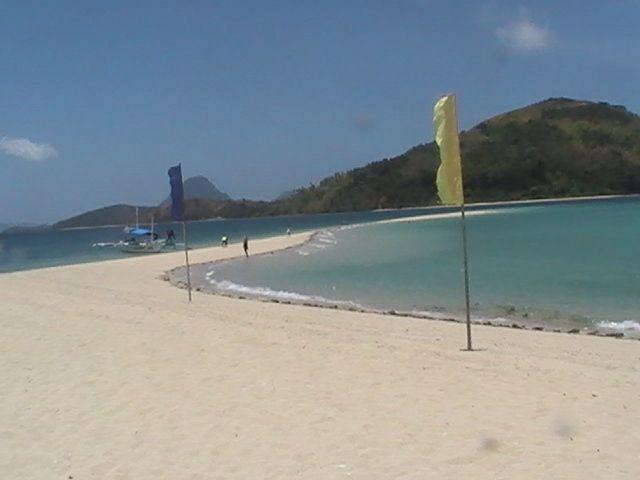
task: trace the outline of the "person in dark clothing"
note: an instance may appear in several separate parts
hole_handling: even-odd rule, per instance
[[[246,235],[245,234],[243,241],[243,247],[246,257],[249,257],[248,248],[248,239]]]
[[[166,244],[170,246],[174,246],[174,250],[175,248],[175,234],[172,228],[169,230],[168,230],[166,235],[167,237]]]

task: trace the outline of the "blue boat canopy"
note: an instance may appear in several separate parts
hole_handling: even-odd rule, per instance
[[[134,228],[127,228],[126,231],[129,234],[142,236],[143,235],[151,235],[151,231],[147,229],[141,228],[136,228],[132,227]]]

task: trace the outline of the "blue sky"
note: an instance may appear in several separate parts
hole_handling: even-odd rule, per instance
[[[241,1],[47,1],[6,0],[0,6],[0,222],[49,222],[113,203],[156,204],[168,194],[167,167],[182,162],[184,176],[206,175],[222,190],[237,198],[269,199],[283,191],[314,182],[329,174],[399,154],[415,144],[432,141],[430,110],[439,94],[456,91],[462,130],[490,116],[556,95],[621,104],[640,113],[640,28],[640,3],[632,0],[508,2],[504,1],[342,0]]]

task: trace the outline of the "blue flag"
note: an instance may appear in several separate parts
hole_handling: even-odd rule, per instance
[[[168,171],[170,181],[172,205],[171,208],[171,217],[173,221],[182,221],[184,217],[184,210],[183,203],[184,197],[182,176],[181,169],[181,164],[171,167]]]

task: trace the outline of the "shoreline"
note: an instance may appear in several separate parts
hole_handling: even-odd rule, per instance
[[[640,415],[637,343],[580,335],[549,335],[543,332],[473,326],[475,352],[464,352],[464,327],[460,324],[337,310],[242,300],[195,292],[190,304],[184,291],[157,277],[184,261],[184,251],[167,254],[0,274],[3,313],[0,317],[0,413],[4,420],[0,435],[3,459],[0,466],[2,478],[134,478],[144,480],[187,478],[405,478],[598,478],[637,479],[640,473],[636,450],[640,429],[633,420]],[[252,255],[298,244],[309,235],[295,234],[251,241]],[[190,251],[194,264],[243,254],[240,245]]]
[[[507,209],[511,207],[525,207],[548,204],[566,204],[590,202],[629,201],[640,199],[640,194],[635,195],[625,195],[578,197],[567,198],[496,202],[468,204],[467,214],[472,216],[474,212],[490,209]],[[97,252],[93,255],[87,251],[83,251],[82,255],[69,259],[69,255],[63,257],[41,258],[42,253],[39,249],[35,258],[41,259],[33,262],[36,264],[19,267],[16,266],[14,261],[9,259],[7,264],[2,266],[7,270],[0,271],[0,275],[17,271],[34,270],[59,266],[67,266],[79,264],[96,263],[115,260],[125,257],[116,255],[109,255],[106,259]],[[399,209],[391,209],[411,214],[415,210],[422,210],[421,214],[413,216],[397,217],[392,219],[378,220],[367,220],[366,223],[394,221],[421,220],[426,217],[439,218],[458,216],[459,209],[453,206],[429,206],[425,207],[410,207]],[[73,230],[79,231],[84,230],[113,228],[115,226],[105,226],[103,227],[75,227],[58,230],[49,230],[45,232],[59,232]],[[215,244],[191,246],[190,251],[212,248]],[[215,223],[231,219],[214,218],[201,221],[207,223]],[[2,256],[2,243],[4,238],[9,239],[14,235],[3,236],[0,232],[0,256]],[[374,212],[387,211],[387,209],[369,211]],[[364,212],[349,212],[355,214]],[[356,222],[350,225],[358,225]],[[299,231],[311,231],[312,229]],[[338,223],[334,227],[339,227]]]
[[[340,304],[349,302],[303,300],[284,300],[251,293],[237,293],[206,290],[196,286],[193,291],[209,295],[245,300],[335,310],[398,317],[404,317],[424,320],[454,323],[464,323],[465,319],[455,318],[448,314],[440,315],[429,312],[406,311],[394,308],[374,308],[354,304],[347,306]],[[553,333],[575,334],[631,340],[640,340],[640,335],[630,334],[615,328],[599,327],[593,325],[580,328],[560,328],[541,325],[534,322],[520,322],[516,319],[502,318],[477,318],[471,322],[476,326],[485,326]],[[551,199],[499,202],[470,205],[492,207],[506,207],[522,203],[527,205],[560,201],[566,203],[596,200],[616,200],[622,198],[640,198],[640,194],[619,196],[575,197],[563,199]],[[459,217],[459,211],[432,213],[351,224],[347,228],[355,228],[366,225],[424,221]],[[99,265],[103,263],[134,261],[142,257],[126,256],[121,258],[96,260],[74,264],[68,264],[5,272],[0,272],[0,277],[21,272],[34,272],[85,265]],[[186,289],[186,282],[171,277],[187,268],[183,265],[166,268],[153,277],[166,281],[174,287]],[[292,236],[305,238],[299,243],[259,253],[255,256],[271,254],[277,251],[284,251],[299,247],[312,241],[322,230],[311,230],[298,232]],[[241,251],[236,255],[229,256],[223,251],[221,257],[216,260],[192,263],[191,268],[236,260],[244,256]],[[467,216],[476,216],[494,213],[494,209],[475,209],[467,211]],[[197,252],[217,251],[218,246],[206,246],[188,249],[191,255]],[[257,238],[253,242],[288,238],[284,235]],[[158,254],[162,256],[183,255],[181,250]],[[337,225],[325,228],[329,230],[338,229],[344,226]],[[424,210],[425,207],[409,207],[409,209]],[[433,209],[451,209],[449,205]]]
[[[375,308],[359,305],[349,301],[339,301],[328,299],[321,301],[311,298],[298,300],[290,299],[285,300],[258,293],[225,292],[196,285],[192,290],[203,294],[245,300],[286,305],[294,305],[312,308],[317,308],[398,317],[404,317],[432,321],[449,322],[459,324],[464,324],[465,320],[446,314],[439,316],[432,313],[401,310],[393,308]],[[594,325],[577,328],[561,328],[545,326],[535,322],[519,322],[514,319],[476,319],[471,322],[474,326],[480,325],[485,326],[552,333],[576,334],[630,340],[640,341],[640,335],[629,335],[624,332],[612,328],[598,327]],[[420,215],[415,216],[382,220],[352,225],[351,229],[359,226],[434,220],[460,216],[457,212]],[[178,266],[164,272],[159,278],[180,289],[187,289],[185,266]],[[298,244],[290,245],[284,248],[260,253],[253,256],[262,256],[299,248],[312,242],[314,238],[321,234],[322,229],[299,233],[309,235]],[[204,263],[192,264],[190,268],[207,267],[240,259],[242,254]],[[468,211],[467,216],[477,216],[491,213],[490,210]],[[331,227],[327,230],[339,229],[341,227]],[[193,272],[192,274],[192,286],[194,285]],[[303,295],[296,292],[290,292],[299,295]]]
[[[475,208],[514,206],[521,205],[525,206],[529,205],[561,203],[576,203],[594,201],[600,200],[605,201],[611,201],[627,199],[631,200],[636,199],[640,199],[640,194],[616,194],[612,195],[600,195],[569,197],[558,197],[538,199],[511,200],[488,202],[477,202],[464,204],[466,207]],[[70,231],[105,228],[112,228],[129,226],[129,224],[118,224],[56,228],[51,224],[45,224],[34,227],[25,227],[26,231],[17,234],[28,233],[38,233],[37,228],[40,227],[47,231]],[[186,223],[195,222],[209,222],[227,220],[232,220],[254,218],[268,218],[294,216],[304,214],[298,213],[297,214],[254,217],[234,217],[230,218],[222,217],[215,217],[192,220],[187,220]],[[393,208],[383,208],[361,211],[381,212],[398,210],[441,209],[448,209],[453,207],[440,205],[426,205],[424,206],[416,206]],[[318,212],[318,214],[339,213],[337,212]],[[4,231],[0,231],[0,236],[4,235]],[[170,222],[159,222],[162,223],[172,223]]]

